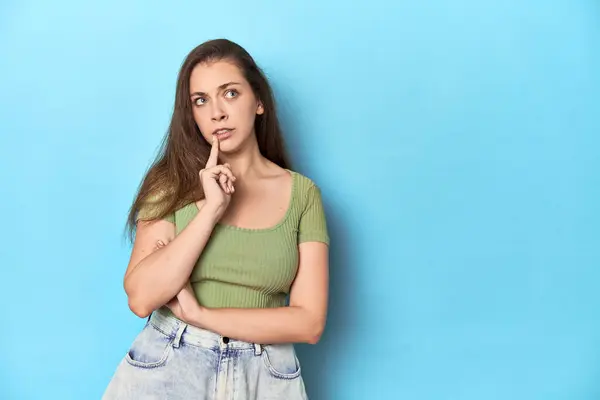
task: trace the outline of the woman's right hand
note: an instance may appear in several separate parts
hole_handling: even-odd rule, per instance
[[[221,217],[230,203],[231,197],[235,190],[233,184],[236,179],[231,170],[229,164],[217,165],[219,149],[219,140],[214,136],[210,154],[205,167],[199,171],[200,182],[202,186],[204,194],[204,206],[208,206],[213,208],[217,214],[217,218]]]

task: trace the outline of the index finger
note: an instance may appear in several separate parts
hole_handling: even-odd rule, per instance
[[[213,136],[212,146],[211,149],[209,157],[206,164],[206,168],[208,168],[213,167],[217,165],[218,156],[219,148],[219,141],[217,137]]]

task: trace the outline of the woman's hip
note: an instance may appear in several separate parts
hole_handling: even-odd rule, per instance
[[[243,400],[253,398],[271,398],[306,399],[300,365],[293,344],[262,345],[228,338],[216,333],[187,324],[160,310],[153,313],[124,356],[108,386],[103,399],[126,399],[139,398],[150,399],[183,398]]]

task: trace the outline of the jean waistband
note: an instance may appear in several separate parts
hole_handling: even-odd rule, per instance
[[[170,337],[174,338],[176,347],[180,343],[184,343],[200,347],[212,349],[223,348],[246,350],[252,349],[259,354],[262,350],[262,346],[259,344],[247,342],[226,337],[214,332],[188,324],[175,317],[170,311],[166,311],[162,309],[158,309],[151,314],[149,321],[154,327]]]

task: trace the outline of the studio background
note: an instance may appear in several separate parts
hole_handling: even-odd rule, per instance
[[[129,311],[122,283],[130,249],[122,233],[134,192],[167,128],[173,104],[176,75],[187,52],[203,41],[224,36],[243,45],[264,69],[274,87],[295,169],[315,180],[322,189],[332,239],[330,316],[325,334],[318,346],[297,346],[310,399],[519,400],[600,399],[600,232],[600,2],[592,0],[550,1],[301,1],[156,2],[108,0],[101,2],[3,0],[0,4],[0,206],[3,222],[0,247],[2,319],[0,326],[0,399],[99,399],[115,368],[144,322]]]

